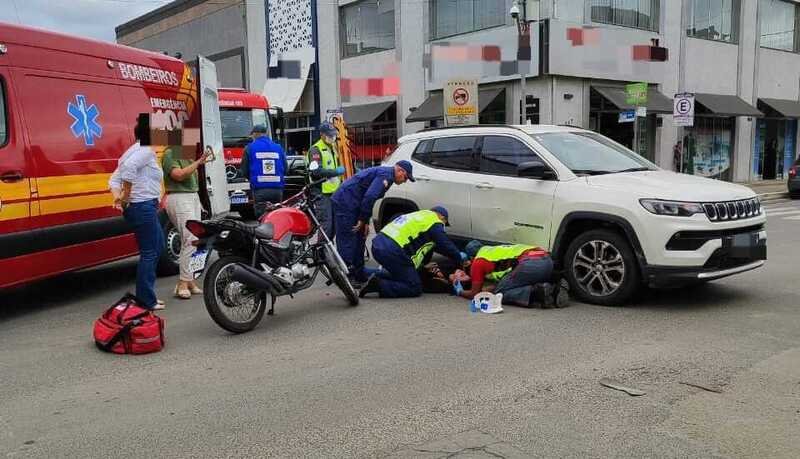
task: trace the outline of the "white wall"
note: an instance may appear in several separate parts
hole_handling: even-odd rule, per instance
[[[335,0],[329,1],[317,1],[318,25],[318,45],[319,67],[320,113],[323,118],[327,110],[339,108],[341,104],[340,93],[340,74],[339,15],[338,6]]]
[[[795,100],[800,99],[800,55],[792,53],[763,48],[759,48],[759,64],[760,70],[758,76],[758,97],[763,98],[773,98]]]
[[[421,1],[412,2],[396,0],[396,39],[398,67],[400,74],[401,93],[398,97],[398,136],[414,132],[422,128],[424,123],[406,123],[405,119],[410,113],[410,109],[423,103],[426,97],[425,86],[425,70],[422,64],[424,49],[427,38],[424,26],[428,17],[427,12],[428,3]],[[418,30],[417,34],[409,32],[414,30]]]
[[[736,95],[737,91],[738,56],[740,48],[736,45],[692,38],[686,38],[686,61],[684,62],[686,79],[686,91],[691,92]]]
[[[246,39],[247,70],[249,77],[249,86],[252,91],[259,92],[264,87],[267,77],[267,34],[265,24],[265,17],[266,11],[264,2],[245,2]]]

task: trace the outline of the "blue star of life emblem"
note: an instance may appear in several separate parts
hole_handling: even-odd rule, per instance
[[[102,126],[97,122],[100,115],[100,111],[95,104],[87,105],[85,96],[81,95],[76,95],[76,104],[69,102],[67,112],[74,120],[70,129],[75,137],[83,137],[86,146],[94,146],[95,142],[95,137],[100,138],[102,135]]]

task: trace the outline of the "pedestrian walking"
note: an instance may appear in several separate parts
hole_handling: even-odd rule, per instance
[[[190,261],[195,249],[192,242],[198,239],[186,227],[187,220],[201,220],[202,206],[199,197],[198,168],[210,160],[211,152],[206,152],[198,159],[194,160],[182,158],[179,148],[167,148],[162,158],[162,169],[165,174],[164,182],[166,195],[165,200],[167,215],[180,236],[181,244],[179,259],[179,265],[180,273],[178,282],[174,290],[174,296],[181,299],[190,299],[192,294],[203,294],[202,290],[196,284],[194,280],[194,274],[189,267]]]
[[[401,298],[416,297],[422,295],[422,283],[419,272],[429,254],[435,251],[462,265],[468,258],[466,253],[460,252],[453,242],[449,239],[445,232],[445,227],[448,223],[448,212],[444,207],[438,206],[428,210],[423,210],[400,216],[381,230],[372,242],[372,254],[382,269],[370,277],[359,293],[361,298],[371,293],[378,293],[381,298]]]
[[[122,211],[125,219],[133,228],[140,255],[137,268],[136,285],[136,296],[144,302],[143,307],[155,310],[164,309],[164,303],[157,299],[155,291],[156,271],[159,258],[165,246],[164,235],[158,216],[163,176],[162,170],[158,164],[155,152],[150,146],[150,130],[146,117],[140,116],[134,131],[136,142],[120,157],[117,168],[109,180],[109,186],[114,196],[114,207]]]
[[[335,220],[336,243],[338,252],[349,269],[351,281],[358,286],[367,280],[367,276],[364,270],[364,255],[366,243],[366,238],[369,232],[371,218],[375,202],[383,197],[388,189],[394,184],[400,185],[408,180],[414,183],[412,164],[408,161],[403,160],[392,166],[376,166],[361,171],[346,181],[332,197]]]
[[[527,307],[538,306],[544,308],[566,306],[567,295],[553,276],[553,262],[548,251],[535,246],[519,244],[511,245],[483,246],[479,241],[472,241],[465,246],[465,251],[472,261],[470,265],[470,290],[462,290],[459,283],[455,282],[455,294],[470,300],[484,289],[485,281],[495,283],[494,293],[503,293],[503,304]]]
[[[288,166],[286,155],[281,145],[271,140],[267,135],[267,129],[265,125],[255,125],[251,132],[252,142],[245,147],[240,166],[240,174],[248,178],[253,197],[254,214],[258,220],[265,213],[269,203],[280,203],[283,199],[283,191],[285,183],[285,176]]]
[[[334,234],[334,214],[331,198],[341,185],[341,177],[345,172],[345,168],[339,165],[336,148],[337,130],[329,123],[325,122],[319,126],[320,138],[309,150],[306,157],[306,162],[309,182],[314,182],[323,178],[327,179],[323,183],[315,185],[310,191],[314,202],[314,212],[322,229],[330,239]]]

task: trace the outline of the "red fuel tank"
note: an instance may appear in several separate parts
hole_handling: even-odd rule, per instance
[[[293,234],[291,235],[304,237],[310,235],[312,227],[309,217],[303,212],[295,208],[281,208],[265,215],[260,222],[265,223],[272,223],[274,235],[273,238],[276,242],[280,240],[288,233]]]

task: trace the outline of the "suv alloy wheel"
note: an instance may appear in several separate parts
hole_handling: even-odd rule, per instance
[[[572,294],[581,301],[607,306],[622,305],[631,299],[639,287],[640,273],[636,257],[627,240],[616,232],[604,229],[588,231],[580,235],[569,245],[564,260],[565,274],[570,284]]]

